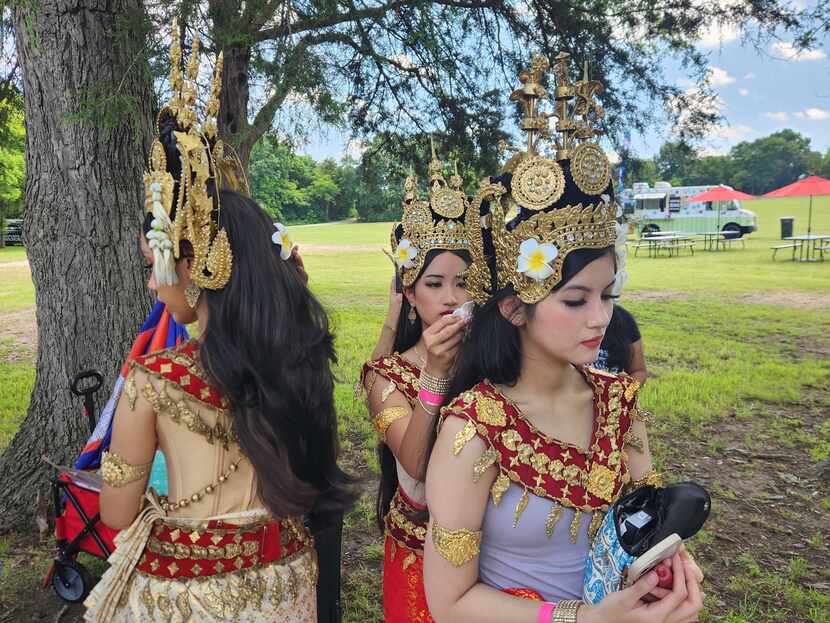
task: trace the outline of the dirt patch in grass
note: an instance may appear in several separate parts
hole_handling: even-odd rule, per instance
[[[728,419],[706,425],[695,438],[674,434],[670,442],[671,454],[675,459],[664,466],[668,481],[692,480],[703,484],[713,496],[712,513],[703,533],[692,542],[692,547],[706,575],[704,589],[708,595],[706,620],[769,622],[776,621],[830,621],[830,486],[830,482],[820,479],[814,449],[830,441],[830,432],[826,425],[826,410],[820,406],[829,396],[815,395],[803,404],[756,406],[750,418]]]
[[[37,327],[34,307],[27,309],[5,312],[0,312],[0,341],[11,341],[13,348],[6,351],[3,360],[10,363],[19,363],[26,362],[34,364],[37,348]]]
[[[757,304],[783,306],[798,309],[814,310],[819,309],[830,309],[830,292],[807,292],[791,291],[783,292],[772,291],[760,293],[750,293],[736,296],[734,300],[739,303],[748,304]]]
[[[20,268],[24,268],[29,266],[28,260],[14,260],[16,261],[0,262],[0,270],[7,269]]]

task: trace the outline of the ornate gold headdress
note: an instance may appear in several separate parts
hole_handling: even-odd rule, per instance
[[[223,288],[230,278],[233,256],[226,230],[220,226],[221,211],[218,190],[225,187],[249,195],[249,190],[242,166],[232,148],[216,138],[223,54],[219,54],[213,76],[210,96],[206,105],[204,122],[199,124],[196,109],[197,89],[196,84],[199,68],[199,37],[195,35],[184,78],[180,67],[182,54],[178,27],[175,19],[172,26],[171,64],[170,79],[172,96],[159,112],[156,122],[156,137],[151,145],[148,171],[144,174],[145,196],[145,210],[153,215],[148,240],[153,251],[155,276],[160,285],[176,284],[175,260],[179,258],[181,240],[189,240],[195,252],[189,275],[196,287],[217,290]],[[174,134],[181,167],[176,179],[171,172],[164,146],[159,137],[163,129],[172,123],[175,127]],[[215,189],[211,197],[209,190],[212,185]]]
[[[400,223],[393,228],[391,239],[394,260],[400,272],[403,285],[408,287],[414,284],[423,267],[424,258],[431,249],[457,250],[467,250],[470,244],[468,232],[471,224],[476,230],[480,228],[478,217],[472,218],[468,199],[462,189],[462,181],[456,166],[449,183],[444,179],[442,162],[437,158],[434,145],[431,140],[432,159],[429,165],[430,185],[428,202],[419,198],[416,178],[412,172],[407,178],[404,187],[403,213]]]
[[[593,97],[603,88],[600,82],[588,80],[587,65],[581,82],[571,83],[568,69],[568,54],[562,53],[556,57],[555,113],[543,114],[539,112],[539,101],[551,99],[542,83],[550,63],[539,55],[532,59],[530,69],[522,71],[518,76],[523,86],[511,93],[510,100],[521,102],[525,113],[521,123],[522,130],[527,133],[527,149],[508,160],[502,177],[486,179],[471,204],[477,213],[483,204],[489,206],[488,225],[495,253],[496,281],[492,285],[484,246],[473,245],[470,250],[474,260],[467,277],[467,287],[477,302],[483,303],[498,289],[512,285],[523,302],[531,304],[542,300],[561,280],[563,263],[569,252],[583,248],[604,248],[614,244],[617,234],[618,209],[613,197],[610,164],[602,149],[590,139],[601,134],[592,124],[605,113]],[[549,119],[552,115],[557,117],[556,159],[551,159],[537,152],[538,139],[549,139]]]

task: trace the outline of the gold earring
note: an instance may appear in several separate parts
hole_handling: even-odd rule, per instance
[[[191,282],[185,289],[185,296],[187,303],[192,309],[196,308],[201,293],[201,289],[197,286]]]
[[[412,305],[408,314],[408,319],[411,325],[415,323],[417,319],[416,308]]]

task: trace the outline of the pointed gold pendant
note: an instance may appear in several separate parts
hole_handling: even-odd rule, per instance
[[[570,526],[570,538],[572,544],[577,544],[578,534],[581,522],[581,511],[575,509],[575,514]]]
[[[384,403],[394,391],[395,391],[396,387],[394,382],[390,381],[388,385],[383,389],[381,396],[381,402]]]
[[[504,493],[508,488],[510,483],[509,478],[503,473],[501,472],[491,487],[491,494],[494,506],[498,506]]]
[[[488,468],[495,464],[499,457],[499,453],[493,448],[488,448],[475,462],[473,468],[473,482],[477,483]]]
[[[467,420],[467,421],[463,429],[456,435],[453,445],[453,454],[457,456],[468,442],[476,435],[476,427],[472,420]]]
[[[416,555],[414,552],[410,552],[406,557],[403,562],[402,567],[405,572],[412,564],[416,562]]]
[[[525,488],[519,501],[516,506],[514,518],[513,523],[513,528],[516,528],[521,516],[526,508],[528,504],[529,499],[528,490]]]
[[[556,526],[560,519],[563,510],[562,506],[557,503],[554,503],[546,519],[545,526],[545,530],[547,538],[550,539],[554,532]]]

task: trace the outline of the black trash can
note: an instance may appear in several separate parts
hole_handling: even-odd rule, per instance
[[[794,217],[780,217],[781,239],[789,238],[793,235],[793,231]]]

